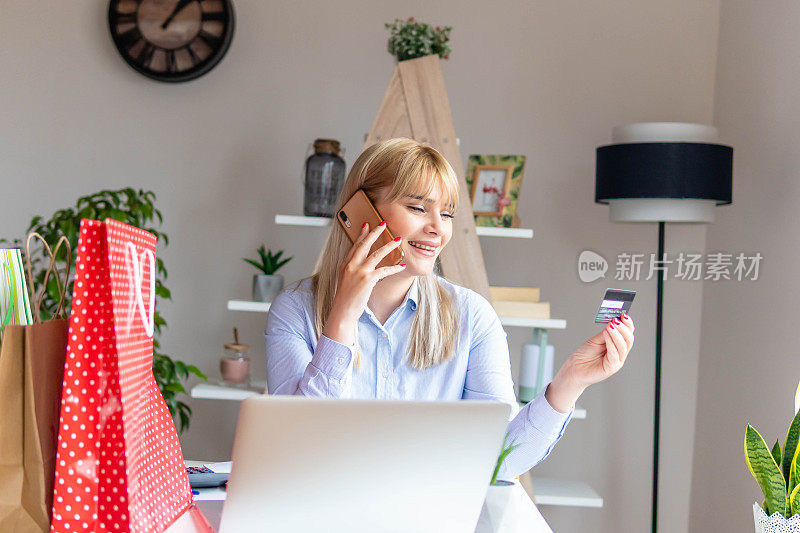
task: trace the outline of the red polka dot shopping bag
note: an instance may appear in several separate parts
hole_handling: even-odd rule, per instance
[[[156,265],[155,256],[156,237],[147,232],[108,218],[104,223],[85,219],[81,223],[64,375],[53,500],[52,532],[118,532],[205,531],[207,526],[194,505],[175,426],[152,373]]]

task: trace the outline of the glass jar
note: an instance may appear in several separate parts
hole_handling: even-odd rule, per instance
[[[345,179],[345,161],[339,156],[340,146],[338,141],[331,139],[317,139],[314,143],[314,153],[306,160],[305,173],[304,216],[332,217],[335,215],[336,203]]]
[[[250,359],[246,352],[249,350],[249,345],[243,344],[225,344],[225,356],[220,359],[220,372],[224,383],[247,387],[249,382],[250,364]]]

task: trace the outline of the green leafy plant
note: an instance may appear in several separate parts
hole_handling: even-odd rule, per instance
[[[48,219],[36,215],[31,221],[26,233],[37,232],[49,243],[54,243],[63,235],[67,237],[73,250],[77,250],[80,220],[84,218],[98,220],[110,218],[138,227],[151,233],[166,246],[169,237],[152,226],[157,218],[159,227],[163,220],[161,212],[155,208],[156,195],[151,191],[137,190],[126,188],[118,190],[103,190],[96,193],[78,198],[75,207],[58,210]],[[177,361],[159,351],[160,344],[157,338],[168,324],[158,310],[159,299],[171,299],[170,291],[164,284],[167,272],[162,259],[156,257],[156,295],[154,317],[155,334],[154,340],[153,374],[172,416],[178,420],[181,432],[190,426],[191,408],[181,400],[180,394],[187,393],[182,383],[192,374],[204,380],[208,379],[196,366]],[[50,319],[58,306],[59,294],[56,280],[51,275],[47,282],[41,308],[42,321]],[[41,287],[44,281],[45,271],[49,260],[42,249],[32,249],[31,254],[32,275],[35,287]],[[65,294],[65,308],[70,309],[73,290],[75,264],[77,253],[73,253],[72,274],[67,282]],[[57,265],[60,271],[65,267],[66,251],[63,247],[56,256]],[[22,242],[16,238],[15,245],[21,247]]]
[[[452,28],[448,26],[443,28],[438,26],[434,27],[428,24],[415,21],[413,17],[406,20],[395,19],[393,23],[386,23],[385,27],[390,30],[390,36],[388,42],[388,52],[396,57],[400,61],[435,54],[444,59],[448,59],[451,49],[448,44]]]
[[[504,438],[503,444],[499,455],[497,461],[490,483],[492,485],[496,484],[498,475],[501,467],[503,463],[509,454],[520,445],[518,444],[508,444],[508,434],[506,434]]]
[[[762,507],[767,514],[771,515],[777,512],[788,518],[796,514],[800,514],[800,464],[800,447],[798,443],[800,435],[800,412],[798,412],[790,425],[782,448],[778,440],[771,450],[757,430],[748,424],[745,432],[744,449],[747,466],[759,485],[765,497]]]
[[[257,249],[260,257],[260,262],[251,259],[243,258],[243,260],[255,267],[266,275],[274,275],[276,271],[292,259],[292,256],[281,261],[280,259],[284,252],[280,251],[274,254],[271,250],[265,252],[265,246],[263,245]]]

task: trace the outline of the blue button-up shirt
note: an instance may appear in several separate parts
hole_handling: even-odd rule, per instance
[[[418,370],[407,365],[410,328],[417,308],[418,290],[416,278],[402,303],[382,325],[368,307],[358,322],[358,338],[362,353],[359,367],[354,369],[355,346],[347,346],[322,335],[317,339],[314,324],[313,298],[310,279],[302,280],[283,291],[271,304],[265,332],[268,393],[343,398],[413,400],[448,400],[475,399],[501,401],[510,405],[509,441],[520,445],[506,459],[499,477],[509,480],[527,471],[547,456],[561,437],[574,411],[560,413],[551,407],[542,393],[520,410],[515,397],[506,334],[492,305],[476,292],[438,277],[440,282],[452,294],[459,314],[458,350],[450,360],[423,370]]]

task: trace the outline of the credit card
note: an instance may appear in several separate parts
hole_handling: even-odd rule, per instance
[[[595,319],[595,323],[606,323],[617,317],[621,316],[623,313],[628,314],[637,291],[607,288],[603,300],[600,305]]]

